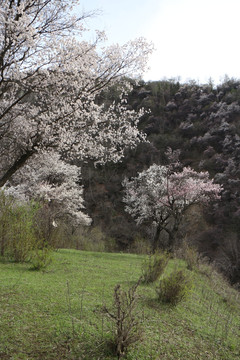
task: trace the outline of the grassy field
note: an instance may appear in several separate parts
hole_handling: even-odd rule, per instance
[[[102,310],[103,306],[112,309],[114,287],[120,283],[125,290],[131,287],[138,279],[141,274],[141,266],[144,256],[128,254],[98,253],[69,250],[60,250],[54,254],[53,263],[44,271],[29,271],[30,265],[0,262],[0,360],[46,360],[117,359],[110,346],[114,331],[113,324]],[[189,298],[174,307],[163,305],[157,301],[155,289],[156,284],[138,286],[138,297],[137,310],[142,331],[142,338],[128,350],[127,359],[145,360],[149,359],[182,360],[202,359],[227,360],[240,359],[240,298],[238,293],[226,285],[222,278],[208,268],[203,272],[193,272],[194,286]],[[166,272],[172,271],[176,266],[182,268],[187,266],[182,260],[170,260]]]

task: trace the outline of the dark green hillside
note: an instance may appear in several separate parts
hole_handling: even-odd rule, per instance
[[[145,169],[154,163],[165,164],[166,159],[164,154],[168,146],[174,149],[181,149],[181,160],[184,166],[190,166],[199,171],[207,170],[215,181],[223,185],[224,189],[221,200],[214,208],[205,213],[205,219],[200,219],[201,226],[190,223],[190,229],[196,227],[196,231],[190,235],[192,241],[196,243],[201,251],[211,259],[217,259],[219,266],[230,278],[233,283],[239,282],[240,266],[240,224],[239,220],[240,208],[240,81],[227,79],[224,83],[215,87],[210,83],[205,85],[199,85],[193,82],[185,84],[168,80],[146,83],[142,82],[135,87],[128,98],[128,107],[135,109],[143,107],[150,109],[150,113],[144,116],[139,125],[142,130],[147,133],[148,143],[142,144],[136,149],[128,152],[123,162],[117,165],[109,165],[103,169],[88,166],[83,170],[87,210],[94,220],[94,225],[100,225],[105,232],[117,239],[119,248],[124,249],[128,248],[140,234],[147,239],[151,236],[148,228],[137,228],[131,218],[124,213],[121,182],[125,176],[130,177]],[[101,102],[117,95],[113,92],[103,95]],[[189,227],[183,231],[189,234]]]

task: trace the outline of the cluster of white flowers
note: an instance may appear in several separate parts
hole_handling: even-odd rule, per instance
[[[143,39],[138,39],[123,46],[115,45],[98,50],[99,43],[103,38],[103,34],[98,33],[94,44],[78,40],[83,32],[82,20],[89,15],[84,13],[81,17],[72,16],[72,8],[79,2],[75,0],[23,0],[19,1],[3,0],[0,4],[0,143],[1,154],[0,175],[0,187],[12,179],[19,179],[15,192],[28,186],[27,178],[32,170],[32,182],[39,175],[40,179],[43,175],[42,162],[38,159],[52,149],[57,156],[55,172],[61,165],[62,154],[68,162],[76,158],[82,161],[91,158],[97,163],[103,164],[107,161],[118,161],[122,158],[125,148],[134,146],[146,137],[137,130],[137,124],[143,112],[128,111],[124,102],[107,107],[96,104],[95,98],[102,90],[126,75],[139,75],[146,68],[147,58],[153,48]],[[51,197],[55,196],[57,201],[66,202],[61,196],[61,185],[58,190],[49,183],[41,186],[36,194],[40,197],[39,190],[46,196],[51,193]],[[73,176],[70,165],[66,165],[69,172],[69,177]]]
[[[150,168],[139,173],[137,177],[130,179],[132,180],[125,179],[123,183],[125,190],[125,195],[123,200],[126,204],[125,210],[132,215],[138,225],[146,221],[153,223],[160,224],[164,227],[168,222],[169,217],[179,218],[190,205],[198,203],[205,203],[215,199],[220,199],[221,186],[213,183],[209,176],[208,172],[197,172],[187,166],[181,171],[172,172],[170,166],[163,166],[154,164]]]
[[[84,207],[83,200],[83,188],[79,184],[81,180],[81,174],[80,170],[77,166],[68,164],[60,159],[60,155],[52,151],[36,154],[29,160],[28,164],[21,169],[12,177],[12,184],[10,187],[6,186],[5,192],[7,195],[11,195],[22,201],[27,201],[33,198],[43,202],[47,202],[51,208],[51,215],[53,220],[57,224],[59,219],[67,216],[70,217],[72,223],[77,224],[81,223],[87,225],[91,224],[91,219],[83,211]]]

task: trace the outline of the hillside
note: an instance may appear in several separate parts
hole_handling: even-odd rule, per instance
[[[207,211],[192,216],[192,220],[186,219],[184,228],[181,237],[187,237],[198,246],[200,252],[217,262],[219,266],[230,279],[232,283],[238,283],[240,279],[240,237],[239,217],[240,209],[240,81],[227,79],[221,85],[213,86],[213,84],[199,85],[193,82],[182,84],[174,80],[153,82],[146,83],[142,82],[135,86],[128,98],[128,108],[137,110],[143,107],[151,111],[142,118],[139,126],[147,135],[148,143],[143,143],[134,150],[129,151],[123,161],[119,164],[110,164],[104,167],[95,168],[89,164],[83,167],[83,178],[87,211],[93,219],[93,224],[101,227],[105,233],[116,239],[119,249],[131,248],[139,237],[143,237],[149,243],[152,235],[147,227],[136,227],[135,223],[124,211],[122,188],[121,183],[125,176],[130,178],[154,163],[159,164],[166,164],[165,150],[169,147],[181,150],[180,160],[184,166],[190,166],[197,171],[208,171],[215,182],[222,184],[224,188],[220,201]],[[118,95],[113,88],[111,92],[103,93],[100,101],[106,104],[111,100],[117,101]]]
[[[21,359],[38,360],[117,359],[110,344],[114,331],[113,324],[102,310],[103,306],[112,309],[114,287],[119,283],[125,289],[132,287],[141,274],[141,267],[144,256],[116,253],[97,253],[72,250],[60,250],[55,253],[52,264],[43,272],[29,271],[29,264],[0,263],[0,360]],[[186,270],[193,278],[194,286],[188,298],[175,306],[163,305],[157,301],[155,289],[156,284],[144,285],[140,284],[137,290],[136,311],[141,326],[141,340],[129,348],[127,359],[161,359],[166,360],[187,359],[238,360],[240,355],[239,343],[240,339],[239,319],[240,321],[239,293],[229,287],[215,271],[206,265],[193,272]],[[185,269],[187,264],[182,260],[171,260],[166,270],[167,274],[178,268]]]

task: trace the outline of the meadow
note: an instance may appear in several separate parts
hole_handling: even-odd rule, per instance
[[[108,360],[117,358],[114,352],[113,340],[115,331],[115,324],[102,308],[112,309],[114,289],[118,283],[125,291],[135,285],[141,275],[142,262],[147,256],[121,253],[101,253],[62,249],[53,253],[53,262],[43,271],[32,271],[28,263],[20,264],[1,260],[0,265],[0,360],[78,360],[84,359],[93,360]],[[145,360],[149,359],[174,360],[212,359],[217,360],[236,360],[240,358],[240,301],[239,292],[230,287],[214,269],[203,264],[197,271],[189,271],[193,280],[194,286],[188,297],[175,306],[160,303],[157,299],[155,288],[158,282],[151,284],[140,284],[137,289],[136,314],[141,338],[127,350],[126,360]],[[183,260],[171,259],[165,272],[169,273],[177,268],[186,269],[186,264]]]

